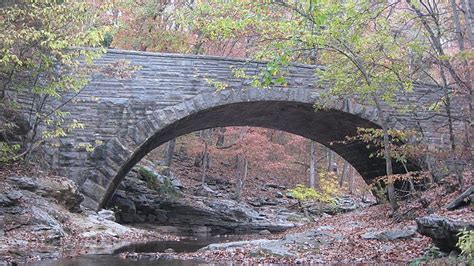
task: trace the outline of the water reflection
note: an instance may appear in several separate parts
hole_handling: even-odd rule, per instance
[[[39,265],[70,266],[112,266],[110,265],[119,266],[128,266],[132,265],[147,266],[152,265],[163,266],[167,265],[174,266],[184,266],[205,265],[209,265],[203,261],[193,260],[187,260],[189,261],[170,259],[143,259],[135,261],[121,259],[117,256],[109,255],[86,255],[88,256],[83,256],[69,259],[65,259],[42,261],[34,263],[33,265]]]
[[[201,248],[213,243],[218,243],[242,240],[249,237],[244,235],[218,235],[214,236],[196,237],[187,239],[183,239],[179,241],[154,241],[139,243],[133,243],[119,248],[113,251],[112,254],[98,255],[84,255],[79,257],[54,260],[47,260],[36,262],[30,265],[43,265],[66,266],[98,266],[113,265],[122,266],[137,265],[141,266],[156,265],[160,266],[164,265],[177,266],[204,265],[210,264],[200,260],[180,260],[163,257],[158,259],[154,258],[144,258],[137,260],[127,260],[119,258],[118,254],[125,252],[134,253],[161,253],[170,248],[178,253],[183,252],[195,252]],[[218,264],[212,263],[212,265],[227,265],[225,264]]]
[[[176,253],[185,252],[195,252],[201,248],[213,243],[219,243],[233,241],[237,241],[243,238],[240,236],[233,236],[212,236],[196,238],[185,239],[180,241],[154,241],[142,243],[133,243],[129,245],[116,249],[112,254],[119,254],[125,252],[147,253],[158,252],[164,252],[168,249],[173,249]]]

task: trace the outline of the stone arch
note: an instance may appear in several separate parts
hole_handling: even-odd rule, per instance
[[[126,174],[149,152],[160,145],[176,137],[199,130],[216,127],[231,126],[256,126],[282,130],[309,138],[329,147],[353,165],[368,183],[377,176],[385,174],[384,160],[369,157],[370,152],[363,143],[356,143],[346,144],[338,143],[330,145],[334,141],[343,140],[345,136],[355,134],[357,127],[379,127],[376,122],[378,117],[375,109],[358,105],[353,105],[349,109],[345,101],[335,102],[329,109],[314,111],[313,105],[319,98],[319,94],[312,89],[258,89],[254,88],[242,90],[226,90],[216,93],[204,93],[179,104],[155,111],[145,119],[118,136],[110,140],[94,152],[89,160],[95,165],[95,169],[87,173],[88,177],[82,186],[82,190],[86,196],[85,205],[96,209],[105,207]],[[395,166],[395,171],[401,171],[401,167]]]

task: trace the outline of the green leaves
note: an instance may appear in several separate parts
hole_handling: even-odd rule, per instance
[[[26,0],[13,4],[8,4],[0,9],[0,79],[6,81],[0,90],[26,93],[32,101],[30,106],[21,106],[29,109],[32,115],[30,123],[35,131],[42,125],[47,128],[40,134],[30,134],[34,136],[41,136],[43,140],[62,137],[74,129],[80,129],[85,126],[77,121],[66,122],[67,113],[61,111],[61,101],[66,94],[79,92],[87,83],[88,66],[105,51],[101,49],[91,50],[77,48],[82,47],[99,47],[103,41],[105,34],[111,29],[99,21],[100,15],[104,12],[107,5],[97,6],[91,4],[87,1],[78,1]],[[37,143],[42,143],[42,140],[30,139],[30,147]],[[8,104],[11,100],[7,98],[2,98],[0,104]],[[48,105],[53,101],[59,101],[59,107]]]
[[[229,85],[223,82],[218,81],[214,79],[209,78],[205,78],[205,80],[210,86],[214,87],[216,92],[219,92],[226,89],[228,86]]]
[[[339,188],[337,184],[337,176],[332,173],[326,172],[320,172],[320,178],[321,186],[319,190],[312,188],[299,184],[293,188],[289,189],[289,193],[295,198],[301,202],[313,201],[317,201],[327,203],[335,203],[335,197],[340,194]]]
[[[412,87],[409,67],[406,63],[411,56],[406,48],[406,43],[401,43],[391,31],[387,21],[390,7],[385,4],[371,4],[367,1],[349,1],[338,6],[328,3],[326,9],[328,10],[327,29],[319,31],[318,43],[321,47],[321,61],[327,68],[323,71],[317,72],[320,77],[320,83],[329,83],[333,84],[329,94],[336,96],[343,97],[356,94],[360,101],[371,103],[374,98],[378,98],[389,104],[393,104],[395,95],[399,91],[409,91]],[[416,42],[411,47],[418,48]]]
[[[246,0],[233,1],[229,3],[213,0],[200,2],[194,9],[184,9],[180,15],[181,23],[196,31],[202,43],[238,42],[243,39],[255,40],[258,46],[246,49],[246,54],[251,54],[258,60],[267,60],[267,65],[250,79],[252,86],[262,88],[278,85],[286,86],[285,69],[289,62],[316,63],[326,65],[325,71],[318,71],[319,81],[317,85],[326,87],[331,84],[330,95],[340,97],[357,95],[357,99],[366,103],[372,103],[375,97],[393,105],[395,95],[400,91],[410,91],[412,87],[409,66],[406,62],[412,58],[413,53],[418,53],[422,49],[418,42],[402,41],[391,31],[389,20],[394,19],[407,20],[402,11],[398,18],[391,14],[391,6],[387,3],[367,1],[346,1],[342,3],[324,0],[316,0],[262,3]]]
[[[456,235],[459,237],[458,241],[456,245],[461,251],[461,255],[465,256],[472,259],[474,255],[474,231],[472,230],[463,230]]]
[[[416,132],[412,130],[403,130],[392,129],[388,130],[389,140],[388,144],[390,148],[390,157],[401,163],[406,163],[409,157],[414,157],[414,155],[420,147],[409,143],[409,139],[415,139],[417,136]],[[382,129],[374,128],[357,128],[357,136],[346,136],[346,141],[342,142],[345,143],[355,141],[367,143],[366,148],[375,150],[368,156],[372,158],[376,157],[383,158],[385,145],[383,138],[384,133]]]
[[[326,7],[329,1],[325,0],[309,0],[309,7],[308,12],[312,17],[312,19],[316,25],[316,26],[321,27],[326,25],[328,17],[327,10],[324,10],[324,7]]]
[[[4,142],[0,142],[0,161],[1,163],[5,163],[8,162],[14,158],[15,158],[15,155],[19,152],[21,147],[19,146],[21,145],[17,144],[10,145]]]

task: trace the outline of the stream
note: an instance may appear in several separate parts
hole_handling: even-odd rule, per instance
[[[78,257],[68,259],[48,260],[37,262],[30,265],[44,265],[67,266],[101,266],[112,265],[119,266],[138,265],[143,266],[154,265],[163,266],[167,265],[178,266],[185,266],[198,265],[205,262],[196,260],[188,260],[166,259],[161,258],[159,259],[150,259],[130,260],[122,259],[117,256],[111,255],[86,255]]]
[[[32,263],[28,265],[40,265],[71,266],[95,266],[116,265],[120,266],[137,265],[143,266],[154,265],[177,265],[175,266],[201,265],[206,262],[199,260],[182,260],[162,257],[158,259],[154,258],[143,258],[138,260],[124,259],[119,258],[119,254],[124,252],[135,253],[150,253],[163,252],[167,249],[172,248],[176,253],[189,252],[194,252],[210,244],[242,240],[249,235],[227,235],[205,236],[200,235],[195,237],[186,238],[179,241],[156,241],[132,243],[118,248],[109,254],[92,254],[71,258],[64,258],[53,260],[45,260]],[[214,263],[212,265],[220,265]]]

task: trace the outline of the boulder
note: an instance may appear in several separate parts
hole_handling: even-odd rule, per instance
[[[361,239],[362,238],[367,240],[374,239],[382,241],[392,241],[398,239],[404,239],[413,237],[416,233],[416,228],[409,228],[407,229],[400,229],[388,231],[378,232],[368,232],[361,235]]]
[[[146,219],[147,222],[152,223],[156,220],[156,216],[152,214],[149,214]]]
[[[212,229],[206,226],[198,226],[191,228],[191,230],[192,234],[196,235],[200,235],[209,236],[211,233]]]
[[[156,208],[153,213],[154,216],[155,214],[155,222],[161,224],[167,224],[168,219],[167,215],[167,211]]]
[[[166,253],[170,253],[168,254],[172,253],[176,253],[174,249],[170,248],[165,249],[163,252]]]
[[[10,191],[6,193],[6,197],[10,200],[11,200],[12,203],[15,204],[23,197],[23,194],[19,191],[18,191],[12,190],[14,191]]]
[[[52,198],[56,199],[58,203],[62,205],[72,212],[78,213],[82,212],[80,205],[84,199],[84,196],[80,192],[78,186],[73,181],[66,178],[50,178],[42,180],[37,190],[37,194],[38,194],[44,197]]]
[[[143,214],[146,215],[152,213],[156,207],[155,206],[155,200],[153,196],[154,195],[141,194],[143,195],[135,195],[133,199],[133,201],[136,207],[137,213]]]
[[[132,218],[134,219],[133,222],[136,223],[143,223],[145,222],[147,217],[143,215],[139,214],[136,215]]]
[[[270,188],[282,190],[286,190],[286,187],[281,185],[270,183],[268,184],[265,185],[265,186]]]
[[[120,190],[119,189],[114,195],[109,206],[115,210],[117,211],[117,216],[116,214],[117,222],[126,223],[133,223],[135,219],[134,220],[134,216],[138,213],[136,213],[136,206],[133,200],[128,197],[124,191]]]
[[[273,245],[271,246],[261,247],[252,252],[251,255],[253,257],[261,257],[266,258],[270,256],[271,257],[293,257],[297,256],[295,254],[288,251],[288,249],[283,246],[279,246]]]
[[[98,212],[98,220],[104,220],[115,221],[116,219],[114,211],[108,210],[103,209]]]
[[[194,195],[196,196],[207,197],[214,196],[218,194],[219,193],[215,191],[208,186],[209,185],[204,184],[200,186],[199,186],[194,189]]]
[[[32,178],[28,177],[11,176],[7,178],[8,182],[20,189],[31,191],[35,191],[39,186],[37,182]]]
[[[256,199],[248,203],[251,205],[255,207],[270,206],[276,206],[282,203],[280,201],[265,197],[257,197]]]
[[[175,176],[171,174],[169,178],[170,178],[171,184],[177,189],[183,189],[184,187],[179,179]]]
[[[147,183],[145,181],[138,179],[137,174],[133,172],[132,172],[124,179],[119,187],[120,190],[126,191],[129,193],[134,193],[138,195],[145,194],[151,194],[156,192],[156,190],[153,190],[147,187]]]
[[[474,230],[474,221],[455,221],[447,218],[432,216],[427,216],[416,219],[417,224],[418,226],[417,231],[421,234],[432,238],[433,242],[440,250],[448,252],[453,251],[453,250],[458,251],[456,245],[458,241],[458,237],[457,234],[464,229],[470,230]]]
[[[351,197],[347,196],[344,196],[336,198],[336,206],[338,210],[338,212],[349,212],[354,210],[357,209],[357,205]]]
[[[471,186],[461,194],[457,197],[450,203],[446,206],[446,209],[450,210],[454,210],[463,206],[469,205],[473,203],[474,203],[474,186]]]
[[[243,241],[229,242],[225,243],[211,244],[201,249],[201,251],[206,250],[214,251],[219,250],[234,251],[232,250],[245,249],[251,251],[250,255],[254,257],[296,257],[298,252],[306,252],[309,250],[319,249],[320,245],[328,245],[334,242],[344,241],[343,237],[337,234],[331,232],[334,228],[327,226],[322,226],[312,230],[307,230],[302,232],[286,234],[285,236],[279,239],[262,239]]]
[[[132,223],[136,221],[138,219],[135,219],[136,214],[130,214],[124,213],[120,213],[119,217],[121,218],[117,219],[117,222],[124,223]]]
[[[331,210],[333,210],[333,206],[327,205],[323,203],[316,201],[314,201],[309,202],[303,202],[302,205],[303,210],[304,210],[310,214],[313,215],[320,216],[323,212],[326,213],[334,213],[336,212]]]
[[[120,188],[115,194],[108,207],[116,211],[117,221],[123,223],[132,223],[147,222],[184,228],[192,228],[205,227],[216,233],[241,232],[259,232],[266,229],[270,232],[279,232],[294,227],[295,223],[290,223],[283,219],[272,220],[266,217],[263,217],[249,205],[243,202],[213,197],[187,195],[184,197],[166,197],[162,195],[157,191],[147,188],[147,184],[136,177],[133,173],[125,178]],[[209,195],[217,193],[206,185],[196,187],[200,191],[199,195]]]
[[[56,214],[50,213],[48,209],[44,209],[33,206],[31,209],[31,219],[27,222],[32,225],[36,225],[37,229],[41,228],[47,229],[49,226],[48,232],[48,236],[45,241],[49,243],[58,244],[61,237],[65,236],[66,234],[62,225],[58,220],[58,219],[53,216]]]
[[[230,200],[189,196],[185,198],[178,198],[174,199],[162,198],[153,203],[154,209],[152,214],[145,217],[151,223],[150,217],[152,217],[155,223],[192,228],[203,226],[209,227],[216,232],[236,232],[234,231],[244,232],[253,231],[258,232],[262,230],[275,231],[282,231],[295,226],[292,224],[287,224],[275,223],[261,216],[247,204]],[[138,222],[143,221],[139,214],[124,213],[122,209],[119,213],[120,220],[124,222]],[[137,212],[140,210],[137,204]],[[122,208],[118,205],[118,209]]]
[[[239,241],[230,242],[218,243],[210,244],[198,250],[201,251],[205,251],[210,250],[208,251],[225,250],[239,248],[246,246],[253,245],[269,245],[269,244],[277,241],[278,240],[258,239],[257,240],[253,240]]]
[[[4,140],[4,137],[10,141],[16,140],[20,140],[27,135],[31,128],[30,123],[26,116],[20,112],[11,108],[7,107],[3,104],[0,104],[0,128],[2,128],[5,134],[0,134],[0,140]]]
[[[0,193],[0,206],[3,207],[8,207],[14,205],[14,203],[5,195],[7,194]]]
[[[303,204],[303,208],[311,214],[320,216],[324,213],[331,215],[336,215],[334,214],[349,212],[357,209],[357,204],[353,200],[353,199],[347,196],[346,196],[336,198],[334,203],[325,203],[317,201],[307,202]]]
[[[177,179],[178,178],[171,173],[167,175],[165,175],[161,174],[153,169],[153,168],[142,165],[140,165],[137,169],[137,177],[146,182],[149,182],[151,178],[156,183],[162,186],[165,182],[169,181],[174,188],[178,190],[182,189],[183,187],[182,183]]]
[[[114,207],[118,208],[121,213],[137,214],[136,213],[136,206],[135,204],[130,198],[126,197],[124,192],[122,191],[116,191],[118,192],[114,195],[113,202]]]

